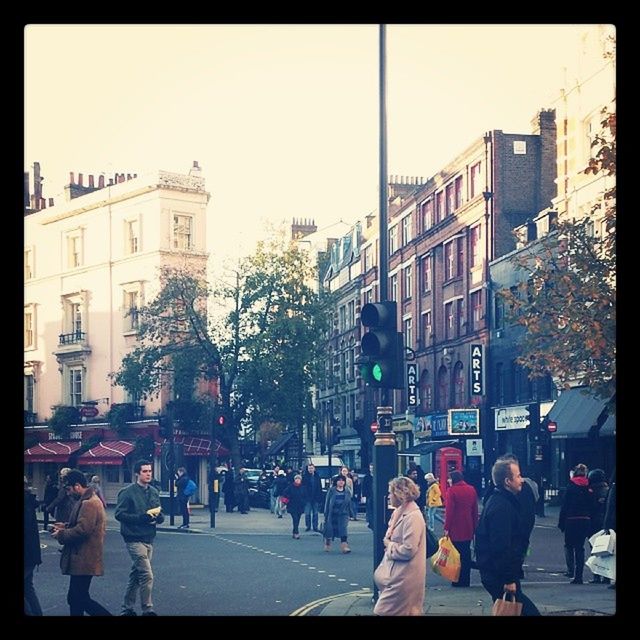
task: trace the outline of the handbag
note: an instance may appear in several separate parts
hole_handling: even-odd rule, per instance
[[[515,600],[515,594],[510,593],[510,599],[507,599],[507,592],[505,591],[502,598],[495,601],[492,608],[492,616],[520,616],[522,611],[523,604]]]
[[[438,550],[438,541],[432,531],[427,527],[426,530],[426,557],[429,558],[435,554]]]

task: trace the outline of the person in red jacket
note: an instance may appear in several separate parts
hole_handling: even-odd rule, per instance
[[[452,484],[447,493],[445,513],[444,535],[449,537],[460,554],[461,568],[458,582],[452,582],[453,587],[470,587],[471,553],[470,547],[478,521],[478,497],[475,488],[465,482],[461,471],[453,471],[450,476]]]

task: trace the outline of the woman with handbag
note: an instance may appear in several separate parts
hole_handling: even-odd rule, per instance
[[[304,511],[306,498],[306,493],[305,489],[302,485],[302,476],[296,473],[292,484],[288,485],[281,497],[281,501],[286,504],[287,510],[291,516],[293,525],[292,536],[295,539],[300,539],[299,528],[299,524],[301,516]]]
[[[347,480],[344,475],[338,475],[332,479],[332,486],[327,493],[324,511],[324,531],[323,535],[325,540],[324,551],[329,552],[331,548],[331,543],[334,537],[340,537],[342,553],[350,553],[350,549],[347,542],[348,536],[348,526],[351,509],[351,494],[345,485]]]
[[[374,614],[386,616],[411,615],[423,615],[426,572],[426,525],[420,509],[415,502],[421,492],[416,483],[408,477],[401,476],[391,480],[389,484],[389,501],[391,506],[395,508],[384,538],[385,553],[374,574],[374,579],[380,593],[374,609]]]

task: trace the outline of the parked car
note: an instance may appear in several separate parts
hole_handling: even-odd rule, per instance
[[[269,488],[270,486],[269,475],[273,475],[273,471],[264,471],[260,469],[245,468],[245,474],[247,478],[249,486],[248,488],[250,505],[252,506],[269,508],[270,503]]]

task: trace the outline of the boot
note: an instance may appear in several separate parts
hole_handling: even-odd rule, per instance
[[[340,545],[342,553],[345,554],[352,552],[348,545],[347,542],[341,542],[341,545]]]
[[[325,552],[330,552],[331,548],[331,543],[329,540],[325,540],[324,549]]]

